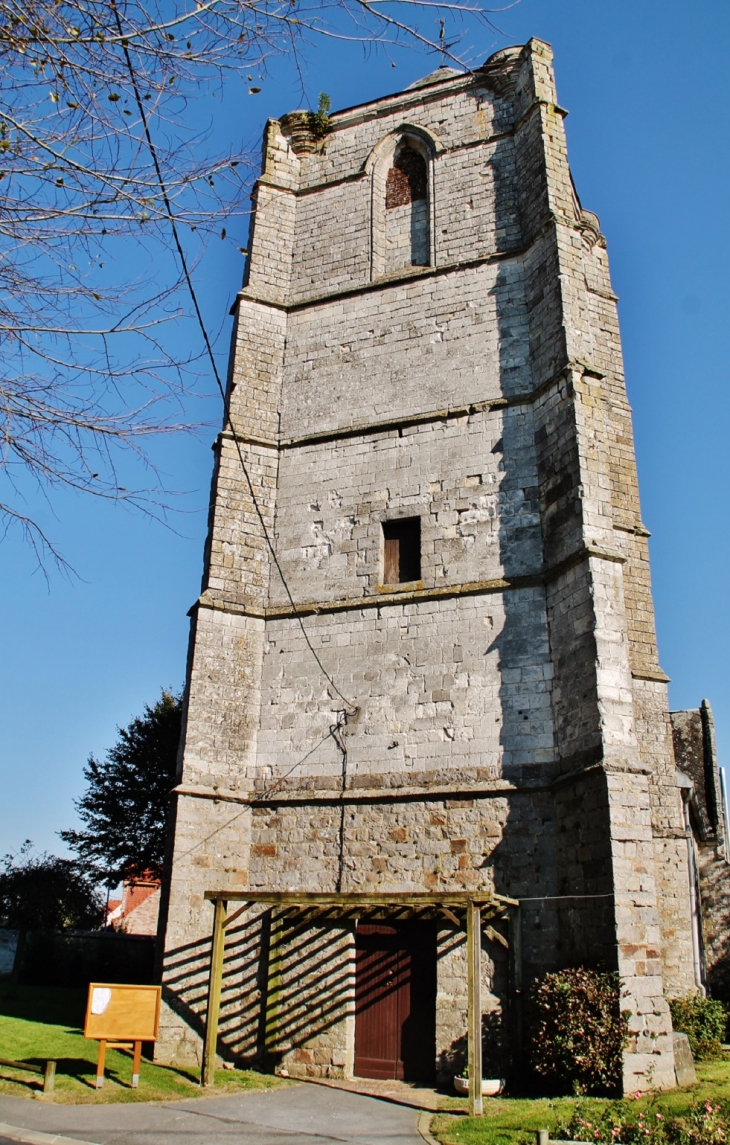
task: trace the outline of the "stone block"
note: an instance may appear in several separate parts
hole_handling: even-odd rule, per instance
[[[697,1080],[692,1053],[687,1035],[680,1032],[674,1031],[672,1036],[674,1057],[676,1084],[681,1087],[696,1084]]]

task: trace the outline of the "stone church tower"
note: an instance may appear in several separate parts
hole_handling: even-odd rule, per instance
[[[441,68],[406,91],[336,113],[321,138],[305,112],[267,123],[246,283],[236,299],[227,424],[218,438],[203,591],[192,612],[186,719],[170,880],[164,909],[166,1010],[159,1053],[170,1060],[199,1055],[213,912],[205,891],[493,893],[521,903],[524,986],[547,969],[584,964],[620,970],[632,1016],[624,1079],[627,1090],[674,1084],[668,997],[696,990],[687,853],[663,673],[657,660],[646,531],[642,524],[616,308],[597,216],[582,209],[571,179],[548,45],[533,41],[499,52],[471,74]],[[446,1075],[458,1066],[466,1027],[466,961],[458,914],[422,921],[338,912],[320,916],[253,903],[228,928],[219,1052],[244,1062],[265,1060],[294,1074]],[[504,932],[497,916],[482,937],[486,1059],[510,1053],[510,985]],[[392,1030],[378,1050],[358,998],[363,973],[387,980],[389,961],[410,975],[410,1001],[396,998]]]

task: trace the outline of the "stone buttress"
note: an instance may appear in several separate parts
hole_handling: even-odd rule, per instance
[[[579,962],[620,971],[632,1018],[624,1082],[628,1091],[675,1083],[667,995],[694,990],[686,841],[673,758],[664,675],[657,660],[645,529],[642,525],[614,294],[598,219],[581,207],[572,184],[548,45],[536,40],[498,53],[471,74],[443,68],[404,92],[334,114],[325,136],[303,111],[267,123],[246,282],[237,299],[226,426],[218,439],[203,592],[193,610],[186,716],[165,934],[166,1009],[159,1051],[169,1061],[198,1055],[212,914],[205,889],[305,891],[494,891],[522,902],[525,977]],[[231,926],[225,970],[220,1052],[240,1062],[264,1062],[309,1075],[349,1075],[355,1067],[356,920],[289,918],[252,907]],[[460,1064],[466,1027],[466,964],[462,932],[445,922],[437,931],[434,1068],[445,1077]],[[499,1067],[505,1047],[508,991],[505,943],[484,934],[485,1057]]]

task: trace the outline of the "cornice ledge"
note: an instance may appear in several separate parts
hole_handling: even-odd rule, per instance
[[[546,567],[544,574],[544,581],[548,582],[555,579],[579,564],[592,557],[619,564],[625,564],[628,558],[618,551],[592,544],[582,546],[574,552],[553,565]]]
[[[601,755],[601,748],[586,753],[590,758],[583,763],[571,768],[563,773],[556,776],[548,786],[552,789],[575,782],[583,778],[603,771]]]
[[[468,416],[534,403],[557,383],[573,371],[583,376],[600,380],[605,376],[592,365],[572,359],[534,389],[526,392],[488,398],[462,405],[458,405],[375,421],[362,420],[341,426],[296,436],[282,435],[278,443],[280,449],[296,448],[351,437],[372,435],[401,427],[446,420],[453,417]]]
[[[519,793],[523,790],[544,790],[546,785],[516,785],[506,781],[495,781],[491,783],[479,783],[467,786],[462,783],[372,788],[349,787],[344,790],[335,791],[320,788],[276,790],[274,780],[272,790],[252,793],[250,802],[255,806],[267,805],[323,803],[327,804],[414,801],[428,801],[453,798],[468,799]]]
[[[627,563],[627,557],[619,551],[592,544],[586,546],[586,555],[590,557],[595,557],[609,562],[623,564]]]
[[[297,189],[277,182],[263,173],[255,182],[252,189],[251,197],[254,197],[259,187],[263,186],[278,191],[295,196],[297,195]]]
[[[240,804],[251,804],[251,791],[236,792],[230,789],[197,785],[190,785],[181,783],[170,790],[169,796],[179,795],[197,798],[209,799],[218,802],[226,802]]]
[[[229,312],[233,315],[241,302],[248,302],[281,310],[288,313],[314,306],[332,303],[344,299],[408,284],[417,281],[456,273],[488,265],[521,258],[541,236],[537,235],[528,245],[501,251],[496,251],[471,259],[423,267],[416,267],[333,291],[326,291],[285,303],[263,292],[254,294],[247,287],[238,292]]]
[[[311,601],[296,604],[296,611],[289,605],[269,606],[266,610],[266,619],[281,619],[301,615],[315,615],[393,605],[399,605],[464,596],[491,594],[513,589],[536,587],[542,585],[542,577],[539,573],[510,577],[502,577],[470,582],[461,582],[447,586],[419,587],[402,590],[396,589],[350,598],[341,598],[328,601]]]
[[[187,615],[192,616],[200,608],[249,617],[253,619],[265,620],[267,616],[266,608],[256,608],[226,599],[214,590],[206,589],[188,611]]]
[[[266,607],[256,607],[229,600],[213,589],[206,589],[189,610],[188,615],[192,616],[199,607],[264,620],[275,620],[359,610],[465,596],[483,595],[511,590],[538,587],[544,583],[541,572],[508,577],[504,577],[442,586],[423,587],[415,581],[417,587],[401,590],[396,588],[364,596],[336,598],[328,601],[307,601],[295,603],[294,609],[289,605],[270,605]]]
[[[251,434],[247,434],[235,431],[228,427],[220,432],[213,447],[218,443],[223,440],[238,442],[244,444],[250,444],[272,449],[279,449],[279,441],[275,439]]]
[[[239,792],[228,789],[181,783],[172,789],[169,794],[248,806],[273,806],[283,804],[325,803],[329,804],[350,803],[411,801],[457,798],[467,800],[477,798],[497,797],[512,794],[526,794],[549,791],[555,781],[516,782],[505,780],[484,781],[466,785],[462,782],[409,785],[376,788],[348,787],[345,791],[322,788],[290,788],[283,790],[276,790],[276,780],[272,779],[271,788],[259,790],[252,788]]]
[[[653,769],[650,764],[641,762],[640,760],[632,761],[628,759],[610,759],[603,762],[602,767],[606,774],[644,774],[648,775],[653,773]]]
[[[592,294],[613,302],[616,303],[619,301],[619,297],[613,291],[589,286],[586,281],[586,291]]]
[[[633,679],[664,683],[668,683],[672,680],[658,665],[655,669],[651,667],[631,669],[631,675]]]
[[[543,99],[537,98],[530,104],[514,123],[513,130],[516,132],[520,130],[535,110],[539,108],[545,108],[565,119],[569,114],[568,110],[553,102]]]
[[[546,380],[538,384],[535,389],[524,395],[517,395],[504,400],[505,405],[534,403],[560,381],[573,373],[577,373],[582,376],[601,380],[606,376],[594,366],[577,359],[570,358],[565,360]]]
[[[281,310],[288,313],[314,306],[333,303],[343,299],[407,284],[424,279],[457,273],[487,265],[522,258],[538,243],[543,240],[551,225],[560,225],[575,228],[575,220],[549,211],[542,222],[537,225],[531,238],[521,246],[493,252],[471,259],[448,263],[412,268],[362,283],[332,291],[325,291],[285,303],[265,293],[253,293],[247,286],[238,292],[229,311],[234,316],[240,303],[245,301]],[[593,367],[587,366],[586,370],[598,377],[605,376]]]
[[[215,590],[206,589],[187,613],[191,616],[198,607],[264,620],[289,619],[298,616],[320,615],[445,599],[463,596],[483,595],[542,586],[591,557],[619,564],[626,563],[627,558],[621,553],[594,545],[585,545],[557,564],[533,573],[436,586],[425,586],[418,584],[403,590],[395,589],[354,597],[342,597],[324,601],[298,601],[293,609],[289,604],[257,607],[226,599]]]
[[[641,537],[648,538],[652,535],[642,522],[636,525],[625,525],[615,521],[613,525],[614,530]]]
[[[245,288],[238,292],[231,307],[230,314],[235,315],[238,307],[241,302],[247,302],[280,310],[286,313],[291,309],[286,303],[262,293],[256,294],[249,292],[248,288]]]
[[[283,184],[278,183],[269,177],[261,176],[254,185],[254,192],[262,184],[275,190],[291,194],[295,197],[302,197],[320,191],[325,191],[331,188],[336,188],[346,184],[360,182],[365,178],[366,173],[362,168],[336,178],[293,188],[290,188]]]
[[[607,759],[603,756],[603,749],[599,747],[585,753],[588,758],[585,762],[557,776],[550,782],[549,787],[553,789],[578,781],[582,778],[600,773],[607,774],[623,773],[640,774],[651,774],[652,770],[651,766],[640,762],[632,763],[628,761],[622,761]]]

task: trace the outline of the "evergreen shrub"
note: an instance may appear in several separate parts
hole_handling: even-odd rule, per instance
[[[559,1092],[598,1095],[620,1094],[622,1083],[622,1053],[628,1041],[628,1012],[621,1010],[621,988],[618,973],[603,973],[581,967],[546,974],[533,988],[531,996],[530,1049],[532,1067],[536,1073]]]
[[[674,1030],[687,1034],[694,1057],[699,1060],[710,1060],[718,1057],[722,1054],[721,1045],[724,1039],[728,1017],[725,1005],[720,1001],[698,995],[670,1000],[670,1008]]]

